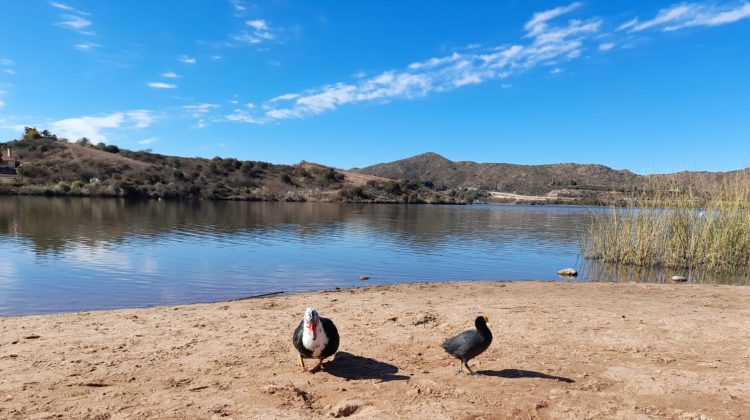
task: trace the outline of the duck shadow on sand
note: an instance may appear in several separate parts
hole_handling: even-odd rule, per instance
[[[575,381],[569,378],[544,374],[540,372],[516,369],[505,369],[500,371],[494,370],[485,370],[475,372],[479,375],[499,377],[512,379],[521,378],[534,378],[555,380],[567,383],[574,383]]]
[[[398,367],[394,365],[378,361],[373,359],[355,355],[345,352],[338,352],[332,360],[324,365],[323,371],[335,376],[350,380],[378,379],[383,381],[406,380],[410,378],[407,376],[397,375]]]

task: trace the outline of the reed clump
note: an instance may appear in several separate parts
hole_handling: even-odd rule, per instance
[[[583,250],[586,258],[612,263],[644,267],[666,267],[693,270],[697,269],[721,272],[734,272],[750,269],[750,180],[746,177],[737,177],[710,191],[697,192],[693,189],[681,190],[677,188],[654,188],[629,197],[624,207],[614,207],[608,212],[595,214],[583,239]]]

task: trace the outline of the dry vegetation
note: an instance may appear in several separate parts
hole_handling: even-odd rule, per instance
[[[532,196],[540,196],[540,201],[566,202],[566,198],[573,198],[577,202],[587,202],[596,203],[599,195],[609,191],[627,192],[641,185],[641,177],[627,170],[614,170],[602,165],[577,164],[571,163],[540,165],[519,165],[499,163],[454,162],[434,153],[424,153],[410,158],[388,163],[379,164],[358,170],[363,173],[389,178],[401,178],[430,185],[439,190],[460,187]]]
[[[541,165],[519,165],[503,163],[479,163],[467,161],[454,162],[434,153],[425,153],[410,158],[371,166],[357,170],[363,173],[388,178],[406,179],[427,185],[439,190],[453,188],[469,188],[492,192],[496,197],[493,201],[502,202],[544,204],[624,204],[624,198],[643,191],[657,191],[677,185],[684,189],[690,188],[698,194],[715,191],[729,179],[749,172],[745,170],[726,172],[685,172],[655,175],[639,175],[626,170],[616,170],[602,165],[566,163]]]
[[[216,157],[211,159],[168,156],[142,151],[125,150],[112,145],[93,145],[86,141],[71,143],[54,138],[35,135],[8,143],[22,164],[17,182],[0,185],[0,194],[86,196],[239,200],[400,203],[442,203],[457,204],[470,203],[480,197],[480,193],[462,189],[438,191],[419,183],[346,173],[326,166],[304,162],[297,165],[278,165],[265,162]]]
[[[708,188],[701,188],[702,193],[691,189],[682,192],[676,187],[665,189],[654,188],[657,193],[640,193],[627,201],[627,205],[621,208],[614,208],[608,213],[595,215],[584,241],[585,254],[589,258],[614,263],[646,267],[666,267],[733,272],[750,268],[750,183],[748,177],[738,175],[712,191]]]

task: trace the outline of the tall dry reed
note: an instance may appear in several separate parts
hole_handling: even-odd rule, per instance
[[[688,269],[706,269],[720,272],[750,269],[750,183],[747,178],[737,177],[711,192],[698,194],[691,190],[681,191],[676,188],[655,189],[629,197],[624,207],[614,207],[607,213],[595,213],[583,241],[584,256],[588,258],[613,263],[645,267],[668,267]]]

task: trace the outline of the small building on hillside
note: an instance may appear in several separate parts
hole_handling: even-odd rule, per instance
[[[17,172],[16,168],[20,167],[20,162],[13,157],[12,152],[10,146],[2,146],[0,149],[0,176],[16,176]]]

